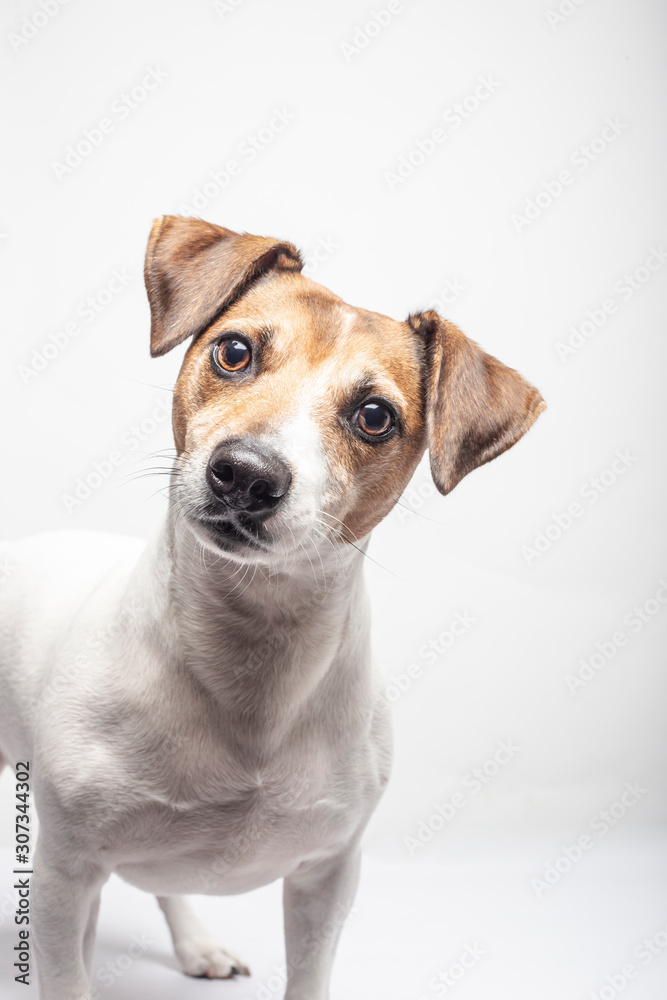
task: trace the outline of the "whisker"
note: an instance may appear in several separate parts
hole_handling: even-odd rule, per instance
[[[322,509],[316,508],[316,512],[324,515],[331,518],[341,524],[346,531],[353,536],[356,541],[360,541],[358,537],[349,527],[345,522],[326,511]]]
[[[135,384],[153,388],[162,391],[173,393],[175,392],[175,386],[155,384],[140,380],[127,375],[121,376],[126,380]]]
[[[340,564],[346,571],[347,569],[343,561],[341,552],[335,545],[333,540],[328,536],[327,531],[335,530],[324,522],[318,521],[316,525],[313,525],[313,530],[316,530],[318,534],[330,545]],[[317,527],[318,524],[320,528]]]
[[[342,568],[346,577],[347,575],[347,568],[344,563],[341,555],[330,538],[315,525],[313,525],[312,530],[316,532],[321,537],[330,544],[335,554],[339,561],[340,568]],[[332,587],[334,582],[334,578],[332,574],[330,582],[325,591],[324,597],[328,594]],[[320,554],[320,561],[322,565],[323,573],[325,573],[323,564]],[[315,548],[319,556],[319,549]]]

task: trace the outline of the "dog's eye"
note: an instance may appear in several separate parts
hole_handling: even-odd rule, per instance
[[[355,416],[355,421],[357,425],[364,434],[377,437],[387,434],[394,425],[394,415],[385,405],[375,402],[368,402],[359,408]]]
[[[228,372],[239,372],[245,370],[249,365],[251,358],[251,352],[249,346],[241,340],[230,337],[220,342],[216,347],[214,351],[214,358],[220,368]]]

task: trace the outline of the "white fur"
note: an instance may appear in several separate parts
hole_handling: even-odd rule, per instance
[[[356,886],[360,837],[388,778],[391,736],[379,685],[371,667],[367,603],[361,572],[362,552],[314,532],[326,489],[325,465],[313,427],[302,417],[274,439],[296,470],[291,502],[275,518],[276,556],[239,560],[221,554],[175,506],[149,544],[84,532],[54,534],[4,546],[0,654],[0,748],[6,761],[30,760],[41,830],[34,861],[33,918],[41,1000],[87,999],[99,893],[110,872],[160,897],[182,967],[191,974],[223,977],[247,971],[242,961],[220,948],[198,924],[182,895],[188,893],[235,894],[284,878],[289,1000],[325,1000],[341,914],[351,906]],[[193,497],[203,488],[201,458],[186,468],[182,480]]]

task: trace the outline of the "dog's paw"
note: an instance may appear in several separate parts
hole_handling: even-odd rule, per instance
[[[191,939],[180,944],[177,954],[186,974],[195,977],[221,978],[226,979],[238,975],[250,975],[249,969],[239,958],[228,952],[212,939]]]

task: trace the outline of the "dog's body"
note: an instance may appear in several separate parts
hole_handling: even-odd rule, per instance
[[[137,558],[137,542],[69,531],[9,547],[4,551],[12,570],[14,599],[5,605],[12,638],[3,645],[2,745],[9,761],[31,760],[43,829],[34,866],[39,880],[51,864],[61,914],[76,889],[94,896],[111,870],[141,888],[159,895],[193,893],[238,894],[291,874],[303,863],[345,862],[340,848],[357,840],[388,776],[389,750],[383,700],[378,700],[370,672],[364,616],[354,616],[354,629],[344,628],[346,604],[363,604],[360,575],[352,560],[330,567],[332,574],[318,589],[310,570],[286,590],[285,579],[244,591],[238,577],[216,579],[215,559],[193,546],[174,594],[168,556],[174,541],[161,532]],[[190,974],[228,975],[244,966],[195,933],[176,947]],[[321,925],[350,906],[352,894],[344,879],[341,897],[329,896]],[[214,655],[182,659],[181,628],[191,644]],[[191,599],[203,574],[211,601],[204,609]],[[214,625],[226,638],[213,645],[209,615],[218,600],[223,609]],[[43,982],[44,997],[79,996]],[[35,920],[44,904],[36,881]]]
[[[325,1000],[338,931],[356,889],[360,837],[389,777],[391,749],[390,728],[379,678],[372,668],[362,562],[368,535],[403,490],[428,443],[436,485],[445,493],[468,471],[509,447],[524,433],[544,406],[538,392],[430,312],[403,324],[353,308],[299,274],[299,257],[289,244],[238,235],[200,221],[165,218],[155,224],[147,256],[146,279],[153,317],[152,350],[157,355],[193,335],[175,392],[174,426],[177,454],[168,519],[148,544],[85,533],[65,533],[5,546],[0,658],[0,748],[7,762],[30,761],[41,825],[35,865],[34,922],[42,1000],[83,1000],[87,997],[99,893],[110,872],[160,897],[178,955],[189,974],[225,977],[247,969],[204,932],[181,897],[187,893],[233,894],[283,878],[289,1000]]]

